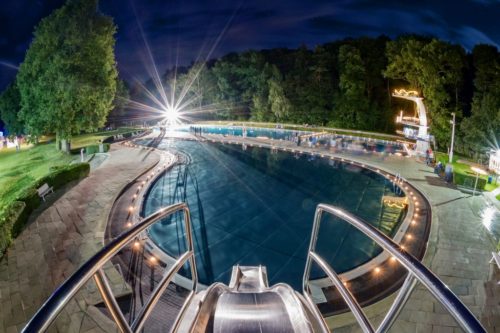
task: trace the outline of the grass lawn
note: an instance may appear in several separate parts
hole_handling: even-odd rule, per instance
[[[465,158],[454,154],[453,161],[452,165],[455,172],[469,176],[474,177],[477,175],[471,168],[470,164],[460,163],[456,161],[459,159],[465,159]],[[441,161],[445,166],[448,162],[449,158],[447,154],[440,152],[435,152],[436,161]],[[496,184],[494,180],[491,184],[486,183],[484,190],[488,191],[492,191],[500,185]],[[487,180],[489,175],[480,175],[479,178]]]
[[[119,128],[115,130],[92,133],[80,135],[71,139],[71,148],[73,149],[85,147],[91,145],[98,144],[99,140],[103,140],[108,137],[113,135],[122,134],[138,130],[135,128],[123,128]]]
[[[0,198],[0,209],[11,202],[36,180],[48,174],[50,166],[56,166],[68,164],[73,158],[71,155],[65,154],[55,149],[55,144],[41,144],[33,147],[24,145],[22,150],[18,153],[14,148],[0,150],[0,187],[1,191]]]

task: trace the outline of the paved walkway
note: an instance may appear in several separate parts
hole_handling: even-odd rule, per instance
[[[116,196],[123,187],[144,171],[154,165],[159,159],[157,154],[145,150],[128,148],[118,145],[112,145],[112,149],[107,159],[88,176],[61,196],[58,192],[53,196],[57,199],[31,223],[14,242],[7,254],[0,262],[0,332],[19,332],[25,323],[60,283],[76,270],[87,259],[103,246],[103,237],[109,212]],[[93,321],[85,318],[75,309],[70,312],[70,316],[81,316],[78,327],[58,326],[60,332],[94,330],[97,324]],[[73,304],[74,307],[82,304]]]

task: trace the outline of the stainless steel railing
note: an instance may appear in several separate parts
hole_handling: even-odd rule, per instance
[[[174,276],[183,266],[189,260],[193,284],[192,289],[185,302],[189,303],[196,293],[198,283],[193,244],[189,209],[185,203],[178,203],[159,210],[146,218],[116,238],[86,262],[53,293],[23,329],[23,332],[35,332],[46,331],[62,309],[87,281],[93,277],[106,306],[121,332],[139,332],[156,304]],[[129,325],[126,320],[118,305],[103,271],[103,267],[114,255],[137,237],[144,230],[156,222],[179,211],[183,211],[186,235],[187,251],[168,269],[133,323]],[[178,317],[178,321],[182,318],[185,305]]]
[[[337,207],[324,204],[319,204],[316,209],[313,227],[303,280],[303,292],[309,303],[314,304],[309,287],[309,279],[313,260],[323,270],[332,281],[360,325],[364,332],[375,332],[367,317],[356,300],[340,279],[338,275],[315,251],[321,219],[324,212],[331,214],[349,223],[391,254],[403,266],[408,270],[409,274],[391,307],[376,332],[384,332],[388,331],[408,299],[417,280],[421,282],[448,311],[466,332],[486,332],[480,323],[475,317],[449,288],[417,259],[405,251],[384,234],[369,224]]]

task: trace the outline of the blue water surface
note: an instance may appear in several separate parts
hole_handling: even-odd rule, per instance
[[[300,289],[315,209],[317,203],[327,203],[339,206],[355,214],[374,226],[379,227],[382,207],[381,200],[383,195],[393,195],[394,186],[379,174],[360,167],[328,159],[282,152],[272,152],[266,148],[248,147],[244,150],[240,145],[174,140],[164,140],[158,148],[180,152],[182,163],[174,167],[155,183],[148,194],[143,209],[143,215],[149,215],[161,207],[177,202],[186,201],[191,211],[197,265],[200,282],[207,284],[218,281],[228,283],[233,265],[266,265],[270,283],[285,282]],[[380,252],[379,248],[360,233],[345,223],[331,219],[322,222],[318,244],[318,251],[332,266],[337,272],[347,271],[369,260]],[[175,217],[159,222],[149,230],[150,236],[163,250],[176,257],[185,250],[183,220]]]

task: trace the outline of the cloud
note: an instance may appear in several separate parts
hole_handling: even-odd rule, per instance
[[[467,50],[471,51],[476,44],[488,44],[493,45],[499,49],[500,49],[499,45],[491,38],[481,31],[475,28],[468,26],[463,26],[457,30],[457,39]]]

